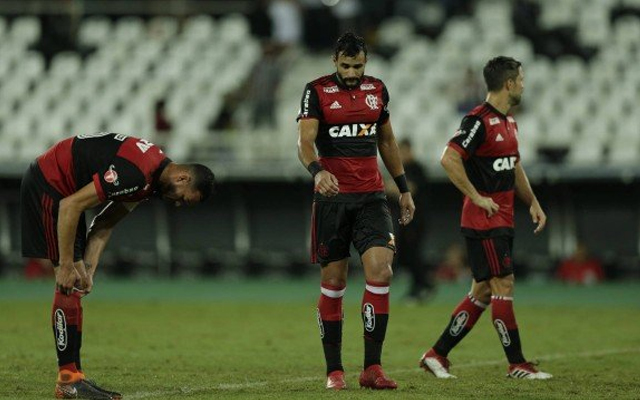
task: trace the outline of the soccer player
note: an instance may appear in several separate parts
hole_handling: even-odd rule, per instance
[[[341,356],[342,324],[343,319],[342,300],[345,291],[351,242],[359,253],[363,264],[366,283],[361,309],[364,328],[364,367],[359,380],[360,386],[375,389],[396,389],[396,383],[385,376],[381,366],[381,355],[389,315],[389,293],[395,244],[391,217],[384,193],[383,179],[378,169],[377,150],[400,191],[401,224],[406,225],[412,220],[415,208],[407,183],[387,109],[389,96],[383,81],[364,74],[367,57],[367,49],[363,38],[347,32],[337,40],[333,57],[336,72],[319,78],[307,84],[302,97],[299,124],[298,157],[314,178],[315,190],[312,214],[312,262],[321,264],[321,293],[318,305],[318,320],[327,368],[327,389],[341,390],[346,387]]]
[[[118,399],[122,397],[119,393],[107,391],[85,378],[80,359],[82,339],[83,311],[80,299],[92,291],[93,277],[104,249],[116,224],[136,207],[138,203],[156,195],[177,205],[190,205],[203,201],[210,196],[214,188],[214,175],[207,167],[197,164],[176,164],[166,157],[159,148],[146,140],[115,133],[98,133],[72,137],[57,143],[34,161],[24,175],[21,186],[22,253],[24,257],[48,259],[54,267],[56,283],[52,312],[52,323],[59,369],[55,390],[56,398]],[[107,204],[93,221],[87,235],[84,211],[103,203]]]
[[[553,376],[540,371],[523,356],[518,328],[514,314],[513,303],[514,273],[512,259],[514,228],[514,194],[528,206],[537,234],[543,230],[547,219],[531,187],[520,161],[517,136],[517,125],[509,110],[520,103],[524,87],[524,77],[521,63],[512,58],[500,56],[488,61],[483,72],[488,91],[486,101],[475,108],[463,118],[460,128],[449,142],[441,158],[441,163],[453,184],[464,194],[461,224],[461,231],[465,237],[473,279],[470,292],[454,310],[449,323],[433,347],[425,353],[420,361],[420,366],[440,378],[455,378],[449,371],[448,354],[469,332],[487,307],[491,304],[493,322],[509,363],[508,376],[513,378],[536,379],[547,379]]]

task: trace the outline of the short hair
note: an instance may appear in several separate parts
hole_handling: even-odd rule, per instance
[[[483,70],[483,74],[488,91],[497,91],[501,89],[506,81],[510,79],[515,80],[518,76],[521,63],[513,58],[504,56],[498,56],[488,61]]]
[[[201,201],[205,201],[215,193],[215,176],[211,170],[207,167],[201,164],[189,164],[189,170],[191,171],[193,180],[193,186],[200,192],[201,196]]]
[[[367,49],[366,44],[363,38],[359,36],[352,32],[346,32],[338,38],[336,42],[334,51],[334,55],[336,59],[342,54],[348,57],[356,57],[360,52],[364,52],[365,58],[367,57]]]

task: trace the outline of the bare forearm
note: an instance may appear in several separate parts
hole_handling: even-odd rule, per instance
[[[106,247],[112,233],[112,229],[108,229],[95,233],[90,233],[88,237],[87,245],[84,256],[84,260],[87,267],[87,269],[96,269],[99,263],[100,258],[103,252]]]
[[[441,163],[451,181],[463,194],[473,200],[480,196],[480,195],[469,179],[460,158],[445,154],[442,159]]]
[[[299,141],[298,146],[298,155],[299,159],[305,168],[311,163],[318,160],[313,143],[309,143],[308,141]]]
[[[404,174],[404,170],[402,162],[400,156],[398,147],[396,142],[393,136],[392,138],[385,140],[379,142],[378,147],[381,157],[384,163],[386,168],[389,172],[392,177],[397,177]]]
[[[535,202],[537,202],[537,199],[530,185],[530,183],[526,174],[520,163],[517,162],[515,172],[515,192],[519,199],[524,202],[527,206],[531,206]]]

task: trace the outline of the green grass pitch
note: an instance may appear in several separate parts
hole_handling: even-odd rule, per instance
[[[640,283],[630,283],[584,288],[526,283],[517,285],[515,306],[526,358],[540,360],[542,369],[556,375],[551,381],[519,381],[505,378],[506,361],[487,311],[467,338],[450,355],[456,380],[438,380],[417,368],[419,356],[434,342],[447,322],[451,311],[467,290],[467,285],[441,285],[435,299],[424,306],[405,305],[401,298],[407,282],[400,278],[392,288],[391,318],[382,361],[388,375],[399,383],[398,391],[374,392],[358,388],[357,378],[361,368],[363,348],[359,304],[363,288],[362,277],[350,277],[345,300],[345,327],[343,339],[343,357],[349,390],[329,393],[324,388],[324,364],[315,313],[320,284],[314,279],[244,281],[240,280],[121,282],[96,279],[95,291],[82,302],[85,312],[83,363],[86,374],[107,388],[121,391],[127,399],[371,399],[640,399]],[[49,321],[53,282],[0,281],[0,399],[52,399],[57,364]]]

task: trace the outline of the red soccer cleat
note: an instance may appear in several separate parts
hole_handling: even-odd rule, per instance
[[[326,389],[332,389],[336,391],[346,389],[346,383],[344,379],[344,372],[340,370],[336,370],[328,374],[327,378]]]
[[[397,387],[396,382],[388,378],[384,373],[380,365],[371,365],[364,370],[361,374],[359,380],[360,386],[376,390],[389,389],[396,389]]]

